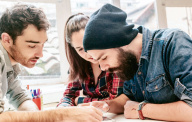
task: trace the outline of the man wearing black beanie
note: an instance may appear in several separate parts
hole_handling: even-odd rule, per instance
[[[125,12],[118,8],[109,4],[106,4],[91,15],[90,19],[85,29],[85,33],[83,41],[84,50],[99,62],[101,69],[106,71],[118,73],[119,77],[125,80],[124,87],[124,94],[113,100],[107,101],[108,104],[107,109],[103,102],[92,102],[91,105],[96,106],[100,106],[101,109],[114,113],[124,113],[125,118],[136,118],[143,119],[148,118],[169,121],[192,121],[192,63],[192,40],[186,33],[178,29],[162,29],[153,31],[141,26],[139,28],[135,29],[133,24],[129,24],[125,21],[127,16]]]

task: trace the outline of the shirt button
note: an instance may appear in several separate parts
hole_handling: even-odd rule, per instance
[[[155,87],[156,91],[158,88],[157,84]]]
[[[142,93],[145,94],[145,91],[143,89]]]
[[[139,70],[138,75],[141,75],[141,72]]]

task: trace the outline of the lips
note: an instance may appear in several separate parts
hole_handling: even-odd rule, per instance
[[[33,63],[36,63],[38,61],[36,60],[29,60]]]

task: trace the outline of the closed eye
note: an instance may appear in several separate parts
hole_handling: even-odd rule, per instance
[[[107,55],[106,57],[101,60],[106,60],[107,59]]]
[[[82,48],[81,48],[77,51],[82,51],[84,49]]]
[[[34,46],[31,46],[29,45],[30,48],[35,48],[35,44]]]

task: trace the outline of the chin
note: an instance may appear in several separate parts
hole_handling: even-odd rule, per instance
[[[30,66],[27,68],[33,68],[35,66]]]
[[[98,62],[96,61],[90,60],[88,61],[94,64],[98,64]]]
[[[36,64],[32,65],[28,65],[20,64],[28,68],[33,68],[35,65]]]
[[[91,62],[94,64],[98,64],[98,62]]]
[[[113,71],[113,73],[120,73],[117,71]]]

